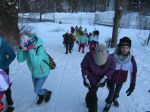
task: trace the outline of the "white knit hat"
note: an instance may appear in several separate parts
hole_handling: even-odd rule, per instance
[[[96,47],[95,51],[94,58],[95,63],[100,66],[101,65],[105,64],[107,60],[108,56],[108,53],[106,48],[104,44],[100,44]]]

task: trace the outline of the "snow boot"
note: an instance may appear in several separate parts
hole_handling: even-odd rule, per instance
[[[105,107],[103,111],[104,112],[109,112],[109,108],[110,110],[111,104],[110,103],[106,103]]]
[[[38,100],[36,104],[38,105],[42,104],[42,103],[44,99],[44,96],[46,95],[40,95],[38,94],[39,99]]]
[[[15,108],[13,106],[9,106],[9,104],[5,112],[13,112]]]
[[[46,94],[45,95],[45,101],[46,103],[50,100],[52,92],[47,90]]]
[[[119,107],[119,101],[118,103],[117,99],[116,97],[113,101],[115,107]]]

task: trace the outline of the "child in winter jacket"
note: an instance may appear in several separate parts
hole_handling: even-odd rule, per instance
[[[16,55],[11,45],[8,44],[4,39],[4,37],[0,36],[0,68],[6,72],[9,77],[9,67],[13,60],[15,59]],[[12,112],[14,110],[13,101],[11,94],[11,87],[7,89],[4,93],[4,94],[6,97],[6,102],[8,106],[7,107],[6,112]]]
[[[96,29],[93,33],[92,40],[92,42],[96,47],[99,43],[99,31],[97,30]]]
[[[90,33],[87,35],[88,41],[88,47],[90,45],[91,41],[92,33]]]
[[[0,112],[4,109],[4,106],[2,100],[4,92],[8,90],[9,87],[10,89],[10,83],[9,78],[5,71],[1,69],[0,70]],[[6,112],[10,112],[12,111],[9,111],[7,108]]]
[[[68,54],[68,52],[71,53],[74,41],[74,37],[72,33],[67,33],[63,35],[64,40],[63,44],[64,42],[66,49],[66,53],[64,54]]]
[[[92,52],[88,52],[85,56],[81,63],[81,68],[84,84],[89,90],[86,96],[85,100],[89,111],[87,112],[97,112],[97,107],[98,109],[97,102],[98,98],[97,97],[97,92],[99,87],[103,85],[104,87],[105,82],[109,79],[110,79],[115,69],[115,63],[114,58],[110,55],[108,53],[105,46],[102,44],[101,44],[97,46],[94,53]]]
[[[132,55],[130,51],[131,45],[131,40],[127,37],[123,37],[120,41],[118,45],[113,54],[113,56],[115,60],[116,66],[115,71],[112,75],[111,79],[108,82],[109,93],[107,98],[106,99],[106,104],[104,110],[104,112],[108,112],[110,108],[112,103],[114,103],[114,106],[118,107],[119,105],[119,104],[118,100],[120,91],[124,83],[125,82],[126,82],[128,74],[130,73],[131,77],[131,79],[130,86],[126,92],[128,97],[129,96],[130,96],[133,91],[134,91],[135,87],[136,79],[137,67],[136,62],[133,55]]]
[[[23,34],[20,38],[20,48],[17,54],[17,60],[20,62],[22,62],[26,61],[29,69],[31,71],[33,84],[34,88],[34,92],[38,95],[39,98],[37,102],[38,105],[42,103],[43,101],[47,102],[51,99],[50,98],[52,92],[47,90],[48,89],[42,89],[42,87],[45,82],[47,78],[50,73],[50,69],[48,64],[46,62],[50,61],[49,60],[48,56],[45,51],[45,49],[43,45],[43,43],[41,39],[35,35],[31,34]]]
[[[71,46],[71,50],[73,50],[74,44],[74,43],[76,40],[75,32],[75,28],[73,27],[71,27],[71,30],[70,35],[72,39],[73,37],[73,41]]]
[[[79,46],[79,53],[81,49],[82,47],[82,53],[84,53],[85,46],[88,45],[88,40],[87,36],[85,32],[82,32],[81,36],[80,36],[78,41],[79,43],[78,42]]]

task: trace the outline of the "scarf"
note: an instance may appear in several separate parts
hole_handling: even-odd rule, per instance
[[[125,55],[118,55],[117,52],[118,48],[116,48],[114,53],[114,57],[116,61],[116,63],[123,64],[125,64],[129,62],[129,60],[130,62],[132,57],[131,53],[128,55],[123,56]]]

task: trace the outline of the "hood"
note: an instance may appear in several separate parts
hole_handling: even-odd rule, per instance
[[[36,36],[36,42],[34,44],[35,49],[36,48],[42,45],[43,45],[43,43],[42,39]]]

